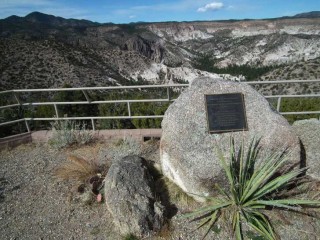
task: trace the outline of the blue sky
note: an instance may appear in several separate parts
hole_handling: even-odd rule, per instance
[[[253,18],[251,19],[270,18],[284,16],[288,16],[303,12],[316,11],[320,10],[320,0],[220,0],[139,0],[135,1],[131,0],[0,0],[0,19],[13,15],[24,16],[30,12],[37,11],[67,18],[86,19],[103,23],[109,22],[120,23],[125,23],[142,21],[147,22],[172,21],[216,20]]]

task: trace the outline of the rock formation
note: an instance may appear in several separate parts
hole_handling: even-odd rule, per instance
[[[266,99],[247,84],[208,78],[197,78],[193,82],[190,88],[179,96],[179,97],[168,109],[165,114],[162,124],[162,135],[160,149],[161,161],[163,173],[178,185],[186,192],[195,197],[195,194],[203,196],[210,195],[214,183],[224,183],[224,174],[220,165],[215,148],[218,147],[223,151],[226,157],[229,155],[229,142],[230,136],[234,137],[236,144],[239,144],[242,140],[247,146],[253,137],[262,137],[261,142],[262,152],[266,154],[271,151],[281,151],[288,147],[292,151],[290,155],[290,163],[298,163],[300,160],[300,151],[299,140],[286,120],[279,114],[272,109]],[[245,110],[247,118],[248,127],[248,131],[229,132],[218,134],[208,134],[206,108],[204,98],[205,94],[220,94],[222,93],[243,93],[245,102]]]
[[[248,73],[249,71],[239,69],[235,72],[232,66],[237,65],[247,68],[251,67],[250,72],[260,71],[260,76],[254,76],[255,80],[268,71],[264,68],[272,66],[273,72],[265,76],[264,80],[281,79],[317,79],[320,72],[319,62],[320,50],[319,46],[320,38],[320,32],[319,28],[320,18],[285,18],[265,20],[255,20],[191,22],[142,23],[128,24],[100,24],[84,20],[66,19],[36,12],[23,17],[13,16],[0,20],[0,90],[28,88],[60,88],[66,83],[74,87],[95,86],[132,85],[138,81],[142,84],[146,81],[158,83],[177,82],[184,77],[178,73],[186,71],[199,76],[207,74],[200,70],[229,73],[239,76]],[[160,69],[168,69],[170,78],[163,78],[164,74]],[[210,56],[211,64],[201,60],[203,56]]]

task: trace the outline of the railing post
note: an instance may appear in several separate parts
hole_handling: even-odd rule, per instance
[[[59,117],[58,109],[56,104],[54,104],[55,114],[56,112],[56,118],[60,118]]]
[[[28,133],[30,133],[30,128],[27,120],[25,120],[25,122]]]
[[[14,91],[13,94],[18,104],[21,105],[21,102],[18,96]]]
[[[84,90],[82,90],[83,93],[88,103],[92,102],[91,101],[86,91]]]
[[[167,96],[169,102],[170,100],[170,89],[171,88],[167,87]]]
[[[128,112],[129,117],[131,117],[131,113],[130,102],[127,102]]]
[[[281,101],[282,97],[278,97],[277,106],[277,111],[280,112]]]
[[[95,124],[94,119],[91,119],[92,126],[92,130],[95,131],[96,129],[95,128]]]

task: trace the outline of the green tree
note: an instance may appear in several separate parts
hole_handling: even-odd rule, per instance
[[[106,103],[104,104],[100,104],[98,107],[100,117],[101,116],[128,116],[128,112],[127,103]],[[98,120],[99,128],[102,129],[130,129],[134,128],[134,126],[130,120],[131,119],[100,119],[102,120]],[[103,100],[115,100],[126,99],[127,97],[126,98],[127,93],[111,92],[109,92],[107,96],[105,96]]]
[[[135,103],[131,104],[132,114],[135,116],[146,116],[159,115],[163,115],[170,104],[167,102],[156,102],[152,103],[144,102],[142,103]],[[162,119],[160,118],[142,118],[140,119],[132,119],[133,125],[137,128],[160,128]],[[141,95],[139,97],[135,99],[142,99]]]
[[[320,98],[283,98],[281,104],[280,112],[289,112],[310,111],[320,111]],[[288,123],[292,123],[295,121],[304,119],[309,118],[315,118],[319,117],[320,114],[311,114],[307,115],[285,115],[286,119],[290,122]]]
[[[257,79],[264,74],[274,69],[276,67],[274,66],[255,66],[246,64],[244,65],[230,65],[224,68],[222,68],[216,67],[217,60],[215,59],[210,55],[201,55],[194,59],[193,64],[194,67],[201,70],[215,73],[220,74],[242,75],[245,76],[247,81],[255,80]]]

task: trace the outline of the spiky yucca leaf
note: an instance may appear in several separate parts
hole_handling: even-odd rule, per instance
[[[306,169],[298,169],[289,171],[279,176],[276,176],[287,162],[287,156],[282,152],[274,152],[266,156],[257,167],[257,161],[260,150],[259,143],[260,139],[253,139],[250,143],[247,152],[245,152],[244,143],[241,143],[238,152],[235,148],[234,140],[230,138],[230,159],[229,164],[221,150],[217,149],[217,153],[228,180],[229,185],[229,189],[222,189],[219,185],[215,185],[221,196],[215,198],[205,197],[209,202],[208,206],[199,209],[184,216],[189,217],[194,217],[194,221],[202,220],[198,228],[208,226],[205,237],[219,219],[222,212],[229,214],[228,220],[230,219],[234,235],[237,240],[243,240],[242,225],[244,221],[254,230],[267,239],[273,240],[277,239],[276,234],[272,225],[264,210],[268,207],[275,208],[282,210],[301,210],[302,207],[307,207],[320,206],[320,201],[311,200],[283,199],[279,199],[282,194],[278,194],[276,199],[272,198],[273,194],[283,191],[291,185]]]
[[[276,239],[276,237],[272,226],[270,222],[266,216],[258,211],[251,211],[247,213],[248,215],[248,217],[246,219],[248,223],[248,225],[254,229],[259,233],[266,238],[271,240]]]

